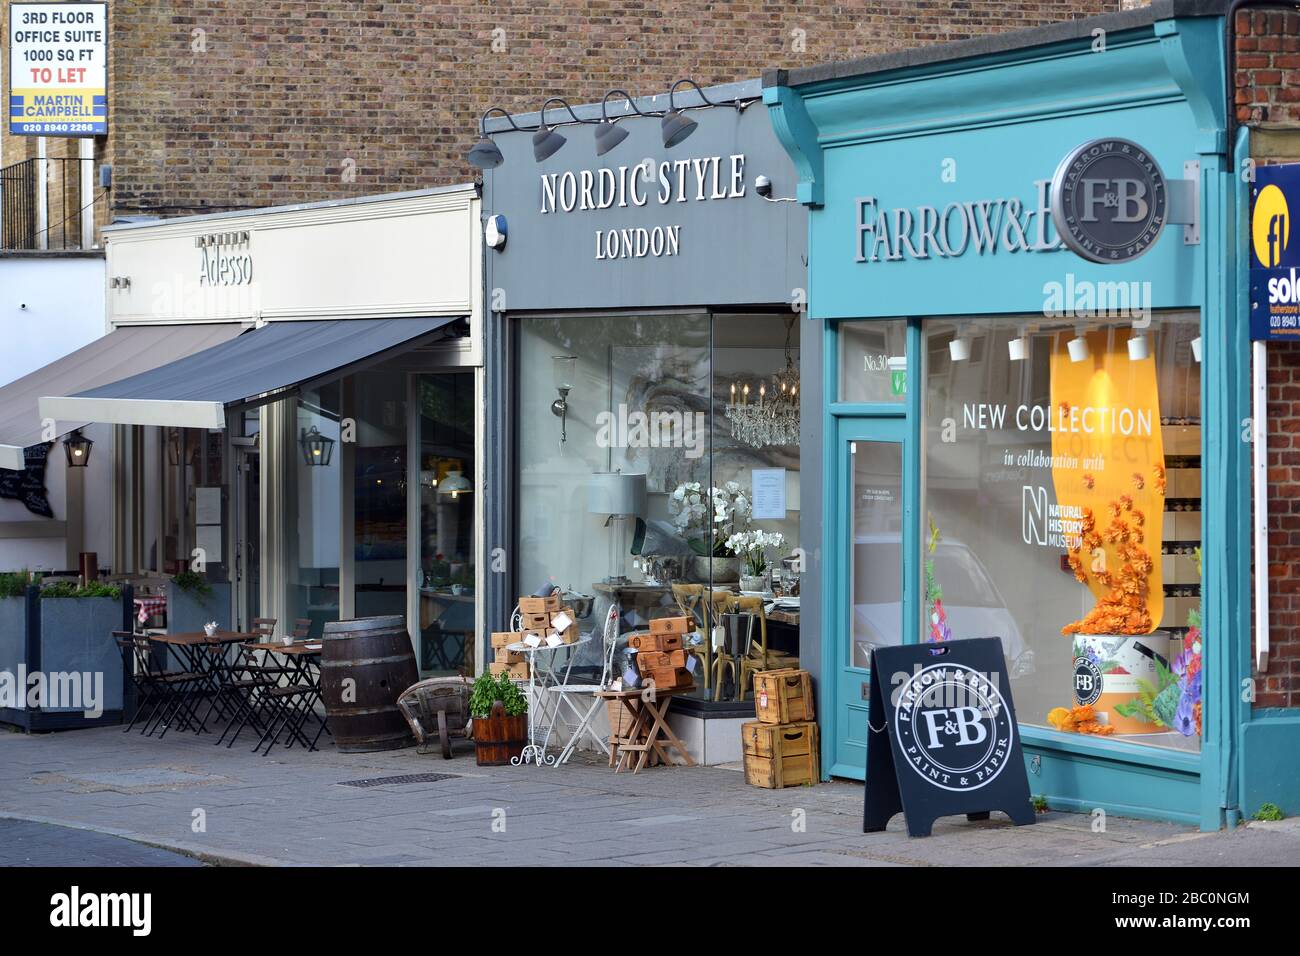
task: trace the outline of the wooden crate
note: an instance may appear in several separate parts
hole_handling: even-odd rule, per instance
[[[636,657],[638,669],[641,673],[667,668],[684,668],[686,664],[686,652],[681,649],[670,651],[653,651],[641,650]]]
[[[690,619],[686,617],[669,617],[665,618],[656,618],[649,621],[650,634],[668,634],[685,635],[690,629]]]
[[[525,661],[514,663],[501,663],[495,661],[489,664],[490,673],[495,677],[499,677],[502,673],[507,674],[513,679],[528,679],[529,675],[529,664]]]
[[[780,725],[757,722],[749,722],[742,725],[742,741],[746,781],[750,785],[771,789],[817,783],[819,779],[819,741],[817,724],[811,722],[799,722]]]
[[[683,648],[683,634],[675,633],[636,633],[629,636],[628,641],[630,646],[644,652],[668,652]]]
[[[519,632],[493,632],[491,635],[491,645],[493,649],[499,649],[513,643],[517,643],[523,641],[523,634]]]
[[[675,667],[652,668],[648,673],[643,670],[642,675],[654,680],[656,689],[667,690],[674,690],[689,687],[692,683],[692,677],[690,671],[685,666]]]
[[[792,669],[778,669],[754,673],[754,694],[756,717],[760,722],[772,724],[784,724],[815,720],[814,704],[811,677],[808,671]]]
[[[550,627],[551,621],[551,614],[544,612],[540,613],[522,613],[522,625],[525,630],[537,630],[544,631]]]
[[[511,651],[503,647],[494,649],[494,655],[495,663],[504,664],[527,663],[527,657],[523,652]]]
[[[532,614],[547,614],[561,610],[561,602],[558,594],[554,594],[544,598],[534,597],[520,597],[519,604],[521,613],[525,615]]]

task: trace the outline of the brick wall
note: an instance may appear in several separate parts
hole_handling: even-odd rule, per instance
[[[515,0],[460,2],[413,0],[111,0],[110,13],[113,47],[110,65],[111,133],[103,159],[114,164],[113,210],[118,214],[155,213],[165,215],[336,198],[467,181],[474,172],[464,161],[480,111],[493,103],[514,111],[534,111],[550,93],[587,103],[616,86],[638,93],[659,91],[686,75],[706,85],[757,76],[766,66],[808,64],[1009,30],[1118,9],[1118,0],[967,0],[959,5],[923,0],[851,0],[827,6],[762,0],[692,3],[670,0],[634,8],[604,0]]]
[[[1256,688],[1256,707],[1300,707],[1300,344],[1276,343],[1269,345],[1268,382],[1268,477],[1270,492],[1269,551],[1266,563],[1269,585],[1271,663],[1267,674],[1261,675]],[[1267,138],[1261,162],[1300,161],[1300,11],[1268,8],[1237,13],[1235,104],[1238,121],[1252,128],[1253,153],[1258,157]]]
[[[1236,59],[1237,63],[1236,91],[1237,119],[1241,123],[1300,125],[1300,11],[1262,9],[1241,11],[1237,15]]]

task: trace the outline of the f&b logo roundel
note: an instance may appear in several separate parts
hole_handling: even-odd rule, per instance
[[[1066,246],[1090,261],[1102,263],[1123,263],[1137,258],[1149,250],[1159,237],[1167,220],[1167,193],[1165,177],[1153,155],[1128,139],[1108,138],[1086,142],[1069,153],[1056,169],[1051,186],[1051,211],[1056,228]]]
[[[1102,674],[1096,663],[1087,657],[1076,657],[1073,662],[1073,668],[1074,694],[1076,702],[1079,706],[1088,706],[1094,704],[1100,697],[1102,690]]]
[[[1015,729],[1007,703],[999,690],[985,675],[965,665],[937,664],[919,670],[899,689],[893,727],[907,764],[931,785],[950,791],[967,792],[981,788],[998,777],[1011,755]]]

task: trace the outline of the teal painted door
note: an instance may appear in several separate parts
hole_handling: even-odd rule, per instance
[[[837,506],[834,510],[836,545],[828,567],[837,569],[833,620],[834,728],[831,775],[861,779],[864,775],[872,652],[876,646],[900,644],[904,639],[905,604],[916,577],[907,540],[912,508],[904,479],[906,424],[905,418],[840,418],[837,441]]]

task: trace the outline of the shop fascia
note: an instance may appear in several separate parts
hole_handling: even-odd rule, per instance
[[[978,254],[1057,251],[1064,246],[1053,230],[1050,202],[1052,179],[1034,180],[1034,199],[1031,203],[1015,197],[951,202],[941,208],[931,205],[885,208],[876,196],[861,197],[856,200],[856,238],[855,257],[858,262],[902,261],[906,259],[953,258],[963,256],[971,247]]]
[[[648,159],[639,164],[540,175],[541,215],[684,203],[740,199],[746,195],[744,154],[730,154],[658,162]],[[681,225],[659,225],[647,227],[627,226],[596,230],[594,236],[595,260],[673,256],[680,254]]]

